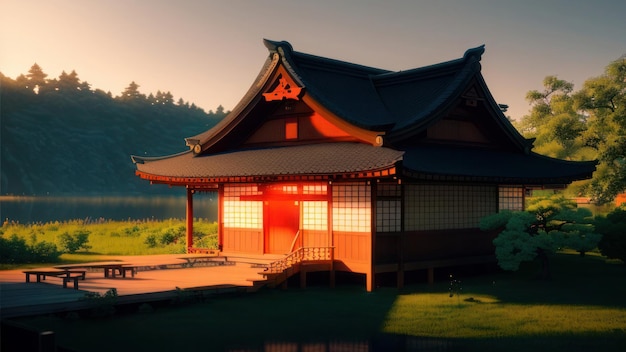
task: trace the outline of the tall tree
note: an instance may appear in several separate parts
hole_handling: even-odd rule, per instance
[[[574,101],[572,97],[573,83],[559,79],[555,76],[548,76],[543,81],[544,91],[533,90],[528,92],[526,98],[531,105],[530,115],[524,116],[517,125],[520,131],[527,137],[536,139],[536,151],[543,154],[563,159],[586,159],[579,154],[584,146],[580,142],[579,137],[585,129],[585,116],[577,112],[574,107]]]
[[[28,79],[29,84],[29,88],[33,90],[36,93],[38,93],[46,86],[47,82],[46,78],[48,75],[44,73],[41,67],[36,63],[31,66],[31,67],[26,76]]]
[[[587,116],[587,129],[582,135],[583,142],[597,151],[600,163],[591,183],[591,193],[600,203],[612,201],[617,194],[626,191],[626,55],[606,66],[604,75],[586,80],[582,89],[574,95],[575,107]]]
[[[161,105],[172,105],[174,100],[173,96],[169,91],[167,92],[161,92],[159,89],[156,94],[156,103],[160,104]]]
[[[122,93],[120,99],[123,101],[130,101],[142,99],[142,100],[146,98],[144,94],[140,93],[138,88],[140,87],[138,84],[133,81],[125,89]]]
[[[75,91],[79,88],[80,84],[77,73],[73,70],[69,75],[63,70],[57,81],[57,88],[62,91]]]

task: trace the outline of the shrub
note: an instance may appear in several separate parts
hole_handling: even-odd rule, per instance
[[[168,245],[173,243],[177,243],[180,239],[184,238],[186,233],[186,227],[184,226],[179,226],[175,228],[169,228],[165,229],[160,238],[160,243],[163,245]]]
[[[86,230],[76,230],[73,236],[66,232],[60,235],[57,240],[62,251],[68,253],[74,253],[81,249],[88,250],[92,247],[88,245],[90,231]]]
[[[145,243],[149,248],[153,248],[157,247],[157,240],[156,235],[152,234],[149,234],[144,241],[144,245]]]
[[[113,288],[102,294],[95,292],[89,292],[85,294],[85,299],[91,303],[91,316],[96,318],[109,317],[115,314],[116,311],[115,306],[118,298],[117,289]]]
[[[177,242],[176,241],[177,237],[173,230],[172,229],[168,229],[167,231],[160,236],[160,238],[159,242],[163,245],[166,245]]]
[[[539,199],[529,206],[527,211],[507,212],[491,215],[481,219],[480,227],[484,230],[502,230],[493,242],[496,247],[495,251],[499,266],[505,270],[517,271],[521,263],[539,258],[542,264],[541,276],[546,279],[550,277],[548,254],[555,252],[558,248],[567,247],[579,251],[583,256],[586,251],[596,248],[601,236],[596,233],[592,222],[591,212],[587,209],[577,209],[575,204],[571,204],[561,197],[553,198]]]
[[[32,249],[32,261],[35,262],[45,263],[48,262],[54,262],[58,261],[60,256],[62,253],[57,248],[55,244],[49,242],[44,241],[33,244]]]
[[[598,248],[603,255],[609,258],[615,259],[619,259],[626,263],[626,210],[623,208],[618,208],[605,216],[607,217],[598,216],[595,223],[597,231],[603,235],[598,244]]]
[[[14,234],[8,239],[0,237],[0,262],[10,264],[41,262],[54,262],[58,261],[61,254],[57,249],[56,245],[45,241],[34,243],[31,245],[27,244],[25,240]]]
[[[0,237],[0,260],[4,263],[21,263],[28,262],[29,253],[27,244],[25,240],[14,234],[7,239]]]

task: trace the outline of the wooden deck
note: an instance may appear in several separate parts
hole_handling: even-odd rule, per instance
[[[240,255],[227,257],[229,265],[204,265],[200,262],[194,261],[194,267],[187,265],[194,255],[125,256],[117,258],[118,262],[128,263],[140,268],[135,277],[104,277],[103,272],[98,270],[87,270],[86,279],[80,281],[78,290],[62,288],[62,280],[49,280],[39,283],[26,283],[23,270],[12,270],[0,271],[0,314],[3,318],[68,311],[86,308],[89,303],[84,300],[86,293],[93,292],[103,294],[112,288],[117,290],[119,304],[147,302],[177,297],[177,288],[187,290],[200,290],[217,293],[239,291],[246,292],[254,289],[254,285],[263,281],[259,267],[277,259],[277,256],[245,256]]]

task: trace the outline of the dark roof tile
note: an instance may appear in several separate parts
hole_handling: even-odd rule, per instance
[[[201,155],[196,156],[190,152],[162,158],[135,158],[137,169],[141,172],[159,176],[178,177],[219,177],[242,176],[295,175],[317,175],[336,174],[378,170],[391,167],[402,158],[403,152],[391,149],[356,143],[322,143],[309,145],[236,151],[205,156]]]

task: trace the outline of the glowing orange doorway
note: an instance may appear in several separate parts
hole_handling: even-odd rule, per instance
[[[269,201],[267,209],[268,213],[267,219],[268,223],[266,228],[265,237],[265,253],[278,254],[285,254],[290,252],[293,241],[299,229],[300,217],[300,207],[298,201],[290,200],[273,200]],[[297,243],[295,248],[298,248]]]

